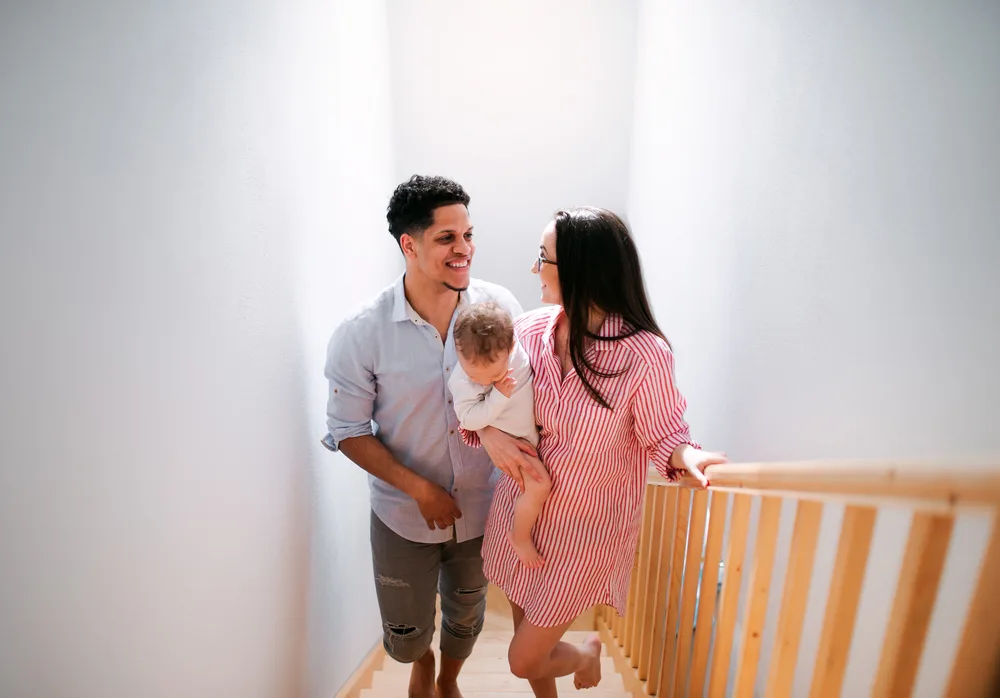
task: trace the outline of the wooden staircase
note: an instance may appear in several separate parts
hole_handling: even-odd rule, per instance
[[[512,635],[512,630],[489,630],[483,632],[478,641],[474,652],[463,668],[459,683],[465,698],[510,698],[516,696],[526,698],[533,695],[528,682],[512,675],[507,664],[507,651]],[[374,673],[371,688],[360,691],[361,698],[400,698],[406,696],[410,667],[386,658],[381,669]],[[584,691],[579,694],[594,698],[631,698],[631,694],[625,691],[622,677],[617,673],[613,660],[605,655],[603,662],[601,683],[597,688]],[[573,676],[568,676],[557,680],[560,694],[571,695],[578,693],[573,685]],[[584,631],[570,631],[565,641],[579,643],[590,633]]]
[[[473,653],[462,669],[459,684],[465,698],[528,698],[533,695],[528,682],[511,675],[506,654],[514,631],[507,604],[496,590],[491,587],[484,627]],[[370,678],[364,681],[365,686],[354,693],[357,698],[406,698],[410,668],[383,655],[372,664]],[[626,690],[613,658],[608,653],[609,648],[605,646],[602,661],[602,680],[598,687],[581,691],[575,689],[572,675],[556,680],[560,695],[578,695],[590,698],[632,698],[632,694]],[[564,641],[579,644],[593,631],[595,619],[592,611],[581,618],[565,636]],[[434,651],[439,665],[440,657],[435,641]]]
[[[608,608],[592,609],[574,624],[565,640],[579,643],[596,628],[603,641],[602,683],[581,695],[600,698],[742,697],[840,696],[844,690],[879,509],[909,510],[912,516],[871,689],[851,694],[883,698],[936,694],[948,698],[1000,698],[1000,528],[1000,465],[911,463],[863,461],[814,461],[806,463],[731,464],[711,466],[707,473],[712,485],[708,490],[692,489],[692,482],[668,483],[654,473],[649,474],[642,527],[625,617],[619,617]],[[531,697],[530,684],[511,675],[506,656],[513,630],[508,606],[500,593],[490,588],[485,629],[459,680],[466,698]],[[407,694],[409,669],[387,658],[379,645],[336,698],[398,698]],[[936,610],[947,566],[970,582],[955,622],[951,651],[925,651]],[[825,597],[815,600],[819,623],[812,623],[812,655],[799,662],[822,525],[827,516],[840,530],[836,548],[826,547]],[[980,526],[982,547],[971,557],[949,559],[949,546],[967,545],[954,522],[960,515],[969,526]],[[924,665],[948,684],[935,691],[918,690],[919,671]],[[785,500],[794,502],[794,518],[786,521],[790,535],[778,546]],[[767,618],[776,620],[768,661],[763,661]],[[561,696],[579,695],[570,676],[558,681]],[[749,540],[753,508],[757,513],[753,542]],[[779,558],[785,563],[782,573],[774,571]],[[771,603],[772,584],[779,590]]]

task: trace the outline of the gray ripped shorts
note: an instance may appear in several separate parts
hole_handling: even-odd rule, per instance
[[[487,581],[484,575],[481,553],[482,537],[460,543],[453,541],[437,544],[416,543],[403,538],[390,529],[372,511],[371,518],[371,544],[377,597],[382,618],[385,650],[398,662],[411,663],[422,657],[430,647],[433,639],[437,593],[441,595],[442,627],[440,649],[443,654],[455,659],[468,658],[482,629],[486,605]]]

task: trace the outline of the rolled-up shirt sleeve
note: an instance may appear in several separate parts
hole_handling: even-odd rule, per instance
[[[345,439],[374,434],[372,419],[376,390],[376,381],[370,352],[362,352],[359,340],[360,331],[350,323],[343,323],[334,333],[329,342],[325,372],[329,385],[327,413],[327,425],[328,433],[323,440],[323,445],[333,451],[339,450],[340,444]]]
[[[673,354],[664,342],[657,351],[648,356],[649,363],[647,372],[640,383],[633,404],[635,429],[639,441],[647,450],[649,457],[659,474],[671,480],[677,479],[679,472],[670,465],[671,456],[678,446],[686,443],[698,448],[698,443],[692,440],[688,424],[685,420],[686,400],[677,388],[675,381]]]
[[[482,445],[481,440],[477,432],[465,430],[460,428],[460,434],[465,444],[472,448],[480,448]]]

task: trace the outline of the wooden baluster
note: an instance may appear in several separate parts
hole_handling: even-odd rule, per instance
[[[1000,585],[1000,512],[995,510],[991,536],[984,555],[975,592],[966,619],[961,642],[951,673],[948,687],[947,698],[982,698],[995,697],[1000,689],[1000,595],[996,592]]]
[[[810,698],[839,698],[841,690],[853,633],[877,511],[869,507],[853,505],[846,507],[834,570],[831,583],[810,694]]]
[[[679,498],[677,523],[673,548],[671,581],[666,612],[665,637],[661,663],[657,686],[662,687],[664,695],[673,685],[676,664],[677,634],[688,528],[690,517],[691,489],[681,488]]]
[[[765,694],[770,698],[788,698],[791,694],[801,635],[807,604],[819,531],[823,512],[823,504],[819,502],[800,500],[798,504],[789,558],[782,595],[782,600],[767,687]]]
[[[625,656],[628,656],[627,650],[625,650],[626,640],[630,635],[631,626],[634,613],[633,611],[635,603],[636,591],[636,565],[633,565],[633,569],[630,580],[628,593],[626,601],[626,610],[621,622],[618,636],[616,638],[619,646],[623,648]]]
[[[655,600],[656,606],[653,614],[654,624],[652,638],[651,657],[647,677],[646,692],[651,695],[657,695],[659,688],[660,669],[662,665],[665,636],[667,602],[672,588],[673,568],[672,564],[673,558],[672,552],[677,538],[676,533],[679,519],[678,506],[681,490],[677,487],[666,487],[666,498],[664,518],[664,531],[661,538]]]
[[[734,499],[727,548],[725,556],[722,595],[716,627],[711,674],[709,681],[709,698],[725,698],[732,647],[746,547],[746,543],[752,499],[751,495],[735,494]]]
[[[616,642],[620,645],[619,640],[624,619],[623,617],[619,615],[617,610],[615,607],[612,614],[612,635]]]
[[[619,640],[619,644],[623,649],[625,657],[630,657],[632,653],[632,645],[633,631],[638,610],[642,602],[639,596],[639,572],[641,560],[641,554],[647,533],[647,525],[648,503],[644,499],[642,521],[639,533],[636,552],[634,557],[632,573],[630,577],[629,588],[626,605],[626,613],[622,636]]]
[[[704,566],[698,604],[698,611],[688,694],[695,698],[703,698],[704,688],[711,645],[712,632],[715,613],[719,571],[729,495],[721,492],[712,492],[708,528],[708,536],[705,548]]]
[[[633,669],[638,667],[641,641],[641,633],[644,620],[649,605],[648,592],[648,572],[650,567],[651,547],[651,541],[654,536],[654,492],[657,486],[647,485],[640,538],[637,554],[638,565],[636,572],[636,602],[633,608],[633,621],[630,635],[626,643],[626,654],[629,658],[630,665]]]
[[[922,513],[914,513],[892,611],[887,628],[872,698],[892,698],[911,695],[920,661],[950,541],[953,524],[953,517]]]
[[[748,599],[741,630],[740,651],[733,698],[753,698],[770,590],[782,502],[779,497],[762,496],[753,563],[749,578]]]
[[[688,683],[692,644],[694,629],[694,619],[700,578],[708,501],[709,493],[705,490],[697,490],[693,493],[682,596],[682,609],[678,637],[678,646],[674,685],[672,696],[685,696]]]
[[[631,624],[633,616],[633,609],[636,598],[636,571],[638,564],[638,556],[636,555],[633,560],[633,566],[630,578],[628,591],[626,599],[625,613],[622,617],[616,639],[619,646],[625,649],[626,639],[630,634]],[[637,544],[637,546],[641,544],[641,539]],[[642,533],[641,528],[640,531],[640,540]],[[627,652],[624,652],[624,656],[627,656]]]
[[[658,603],[658,597],[665,596],[665,591],[658,585],[661,551],[661,541],[664,535],[669,535],[671,531],[663,532],[667,525],[664,519],[667,487],[657,486],[652,488],[652,522],[649,543],[649,562],[642,586],[644,590],[643,599],[643,610],[641,618],[640,640],[636,654],[638,658],[637,675],[640,681],[647,680],[653,645],[654,635],[658,626],[656,612],[657,607],[663,609],[663,604]]]

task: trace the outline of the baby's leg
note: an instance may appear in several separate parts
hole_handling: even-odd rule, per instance
[[[522,469],[522,474],[525,485],[525,491],[518,496],[515,503],[512,527],[508,535],[510,541],[522,564],[530,568],[540,567],[544,562],[539,555],[533,543],[531,532],[543,505],[551,489],[551,481],[547,472],[538,460],[539,471],[544,475],[542,483],[537,481]]]

